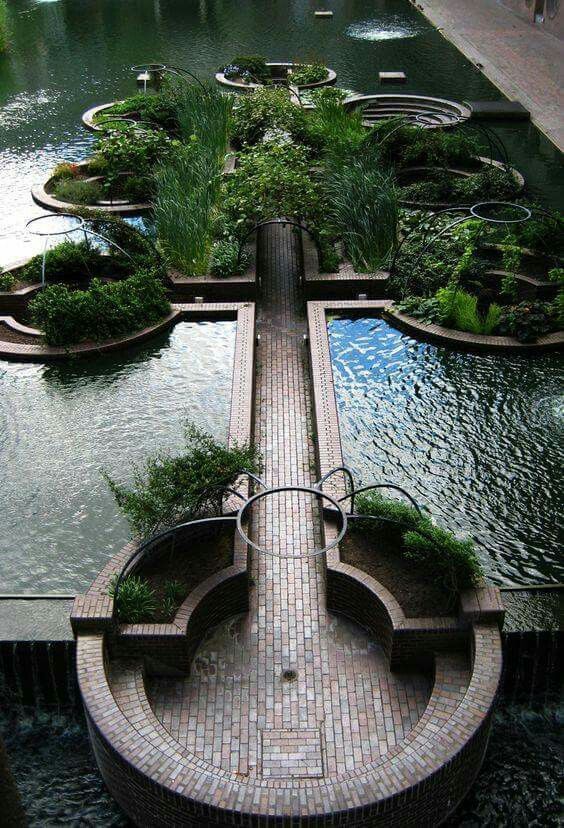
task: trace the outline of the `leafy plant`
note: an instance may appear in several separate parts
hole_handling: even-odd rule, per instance
[[[536,301],[524,302],[503,309],[499,323],[499,332],[505,335],[516,337],[519,341],[524,343],[536,341],[539,337],[547,334],[559,328],[558,312],[556,303]]]
[[[30,302],[29,308],[32,321],[43,330],[47,343],[56,346],[73,344],[85,340],[97,341],[125,334],[154,324],[163,318],[170,310],[170,305],[166,299],[164,286],[151,270],[139,271],[123,281],[106,283],[95,277],[87,290],[72,290],[64,285],[50,285],[43,290]]]
[[[48,282],[75,282],[101,273],[108,261],[95,246],[85,241],[74,243],[67,239],[47,251],[45,257],[45,274]],[[42,273],[43,255],[39,254],[30,259],[21,270],[21,280],[29,283],[34,283],[41,280]]]
[[[248,82],[266,83],[271,78],[271,70],[267,65],[264,57],[257,55],[240,55],[234,57],[230,63],[222,69],[226,79],[235,79],[240,78]]]
[[[322,64],[294,64],[288,78],[291,84],[298,86],[321,82],[327,79],[328,75],[327,67]]]
[[[181,522],[217,512],[221,492],[217,488],[218,484],[228,486],[233,484],[242,468],[257,473],[260,463],[260,456],[257,448],[247,445],[227,447],[189,423],[185,429],[186,445],[183,453],[175,457],[161,453],[149,458],[142,467],[133,466],[133,480],[130,486],[121,484],[104,475],[119,507],[127,519],[133,534],[147,536],[162,528],[176,525]]]
[[[292,103],[286,90],[281,88],[264,88],[256,90],[252,95],[240,96],[236,99],[233,110],[232,138],[239,146],[256,144],[263,139],[268,132],[279,131],[288,135],[293,139],[302,141],[306,139],[307,133],[307,117],[304,110]]]
[[[502,308],[494,302],[490,304],[484,317],[478,312],[478,298],[454,286],[438,289],[436,296],[440,310],[441,323],[451,328],[476,334],[491,334],[499,324],[502,314]]]
[[[51,174],[52,180],[74,179],[80,176],[81,172],[81,168],[78,164],[69,162],[61,162],[55,166]]]
[[[186,585],[180,581],[172,579],[173,580],[166,580],[163,587],[164,599],[167,600],[173,604],[178,604],[183,598],[186,592]]]
[[[381,521],[368,520],[355,522],[361,531],[371,534],[378,534],[385,528],[398,533],[398,553],[407,560],[415,562],[424,569],[429,577],[439,579],[447,593],[454,599],[461,590],[478,584],[482,575],[482,570],[471,540],[459,540],[451,533],[433,524],[428,517],[420,515],[415,509],[400,501],[387,499],[374,491],[357,496],[355,511],[359,514],[372,515]]]
[[[70,204],[87,205],[94,205],[104,198],[104,190],[101,184],[95,181],[91,181],[68,178],[64,178],[56,181],[53,190],[55,197]]]
[[[108,593],[115,601],[119,620],[121,623],[134,624],[152,620],[157,608],[157,600],[154,592],[146,580],[138,576],[130,575],[122,579],[116,594],[117,576],[110,582]]]
[[[104,171],[104,188],[107,193],[118,191],[123,182],[122,177],[124,173],[134,173],[136,177],[148,179],[151,175],[156,162],[162,163],[173,150],[177,142],[171,140],[164,131],[158,130],[129,127],[121,131],[113,131],[102,134],[98,139],[95,146],[95,155],[91,164],[102,164]]]
[[[549,270],[548,275],[549,280],[559,285],[564,285],[564,268],[560,267],[556,267]]]
[[[166,128],[172,129],[176,128],[176,113],[174,102],[167,94],[166,80],[163,86],[163,90],[156,93],[140,93],[119,102],[97,114],[94,119],[98,125],[103,126],[105,121],[110,121],[109,125],[113,131],[118,124],[113,120],[117,116],[123,116],[136,117],[143,122],[152,122]]]
[[[227,239],[218,241],[213,244],[211,255],[210,270],[215,277],[222,278],[239,275],[245,270],[248,264],[249,258],[245,250],[239,257],[239,245],[236,241]]]
[[[16,284],[17,280],[13,273],[9,272],[0,272],[0,291],[11,291]]]
[[[240,154],[238,166],[224,183],[223,205],[226,216],[241,230],[260,221],[281,216],[300,218],[315,224],[320,214],[320,194],[312,179],[310,172],[310,156],[306,148],[276,141],[268,141],[258,146],[249,148]]]

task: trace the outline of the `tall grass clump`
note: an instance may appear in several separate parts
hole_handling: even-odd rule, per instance
[[[164,93],[171,101],[176,114],[180,136],[186,143],[196,136],[211,156],[219,162],[223,161],[228,145],[232,121],[233,96],[224,94],[210,84],[203,87],[179,79],[168,84]]]
[[[329,222],[335,235],[343,240],[346,252],[357,271],[368,272],[378,269],[386,262],[396,242],[398,221],[398,200],[392,174],[378,164],[377,154],[367,145],[364,152],[344,158],[334,157],[328,160],[324,185]]]
[[[210,147],[195,137],[189,144],[179,146],[174,154],[155,173],[156,184],[155,219],[160,249],[168,264],[188,275],[201,276],[207,272],[212,242],[212,211],[218,199],[221,180],[220,166],[210,157]]]
[[[333,155],[343,156],[347,154],[357,152],[361,147],[367,136],[366,130],[362,123],[362,116],[360,111],[349,111],[345,110],[340,99],[332,94],[320,94],[324,92],[334,92],[332,88],[325,90],[320,90],[315,99],[316,103],[315,108],[309,117],[308,131],[310,142],[322,152],[329,152]]]
[[[0,0],[0,54],[7,50],[9,41],[8,7],[7,6],[6,0]]]

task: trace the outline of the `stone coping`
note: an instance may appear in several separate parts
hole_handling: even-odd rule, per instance
[[[211,303],[173,304],[171,312],[158,323],[125,336],[99,342],[82,342],[65,348],[48,345],[42,342],[42,332],[37,329],[25,326],[15,320],[13,316],[0,316],[0,338],[2,328],[37,339],[37,344],[0,340],[0,359],[19,361],[47,362],[75,357],[91,356],[124,349],[148,339],[167,330],[183,319],[224,318],[238,318],[240,313],[249,305],[242,303],[216,302]]]
[[[132,216],[146,213],[152,209],[152,205],[148,203],[133,203],[122,201],[113,204],[107,203],[102,203],[94,205],[79,205],[60,200],[50,193],[55,183],[52,175],[42,184],[34,185],[31,190],[32,199],[40,206],[50,211],[60,213],[69,213],[86,208],[90,210],[124,216]],[[76,163],[77,167],[86,167],[89,163],[89,159]],[[103,176],[93,176],[91,180],[100,180]]]
[[[222,71],[215,73],[215,80],[222,85],[235,89],[247,91],[251,91],[270,85],[251,82],[247,83],[241,80],[233,80],[227,79]],[[328,77],[321,81],[305,84],[301,84],[297,86],[298,90],[319,88],[321,87],[334,84],[336,82],[337,74],[333,69],[326,67],[328,73]],[[292,62],[268,62],[265,64],[270,67],[290,68],[296,64]]]
[[[419,339],[428,340],[438,344],[454,347],[461,350],[504,353],[529,353],[542,352],[562,349],[564,345],[564,331],[557,331],[538,338],[535,342],[527,343],[520,342],[516,338],[508,336],[475,334],[451,329],[435,324],[429,324],[389,307],[386,311],[385,315],[392,324]]]
[[[95,119],[96,116],[105,110],[110,108],[119,103],[123,103],[123,99],[100,105],[93,106],[84,112],[81,117],[82,124],[87,129],[94,132],[99,132],[103,131],[100,126],[96,124]]]
[[[461,178],[468,178],[480,171],[478,170],[469,170],[463,167],[449,167],[443,168],[424,165],[419,166],[398,167],[397,174],[400,184],[402,177],[407,177],[413,174],[432,172],[439,170],[449,173]],[[430,203],[422,202],[414,202],[403,199],[399,199],[399,204],[405,208],[421,210],[438,211],[446,209],[450,207],[463,206],[457,203],[447,202]],[[500,169],[506,169],[505,165],[498,161],[481,156],[476,156],[476,160],[484,167],[494,167]],[[525,180],[522,174],[516,168],[508,167],[510,173],[518,187],[520,192],[525,188]]]
[[[381,269],[373,273],[362,273],[356,272],[351,262],[342,255],[337,272],[331,273],[321,273],[319,267],[319,257],[315,244],[311,238],[305,231],[301,231],[303,258],[303,277],[304,287],[307,299],[315,299],[334,294],[331,298],[347,298],[352,295],[357,296],[359,292],[367,292],[371,298],[380,298],[385,296],[390,273]]]

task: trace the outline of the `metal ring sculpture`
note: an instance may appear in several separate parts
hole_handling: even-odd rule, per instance
[[[298,486],[280,486],[257,493],[247,500],[238,513],[236,520],[237,531],[244,542],[260,553],[282,558],[305,557],[315,557],[323,554],[338,545],[347,532],[347,515],[343,508],[337,500],[316,487]],[[342,523],[341,528],[336,538],[324,547],[320,549],[315,549],[311,552],[307,552],[305,556],[288,556],[264,549],[252,541],[245,532],[242,525],[245,514],[250,506],[257,501],[271,495],[290,491],[310,494],[329,501],[340,515]]]
[[[200,79],[190,71],[184,68],[160,63],[146,63],[142,64],[138,64],[130,67],[131,72],[151,72],[157,75],[162,75],[166,73],[182,77],[189,77],[195,81],[203,90],[207,92],[207,89]]]
[[[84,233],[85,240],[88,245],[88,236],[92,236],[97,238],[120,251],[124,255],[132,261],[132,256],[114,241],[91,229],[86,226],[84,218],[71,213],[60,213],[56,214],[46,214],[33,218],[26,223],[26,229],[33,235],[45,237],[45,242],[43,250],[42,267],[42,287],[45,286],[46,255],[49,239],[55,236],[66,235],[79,231]],[[36,223],[47,220],[56,221],[62,219],[74,219],[77,223],[75,226],[70,228],[52,231],[42,231],[35,228],[30,230],[30,226]]]
[[[413,264],[414,269],[418,264],[425,253],[435,241],[449,231],[469,220],[476,219],[487,224],[509,225],[523,222],[532,217],[532,211],[524,206],[510,202],[490,201],[486,202],[479,202],[471,206],[452,206],[436,212],[430,216],[426,215],[407,232],[402,238],[396,249],[390,265],[390,274],[394,273],[399,253],[409,238],[425,223],[434,224],[439,217],[449,213],[460,213],[464,214],[441,229],[429,238],[420,250],[418,255]],[[480,209],[489,205],[514,210],[521,216],[513,219],[497,219],[480,213]]]

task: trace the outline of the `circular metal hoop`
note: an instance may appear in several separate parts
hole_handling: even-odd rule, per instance
[[[35,217],[26,222],[26,228],[31,234],[43,237],[47,237],[60,235],[64,235],[83,229],[84,225],[84,220],[82,217],[69,213],[59,213],[55,214],[51,213]],[[44,232],[35,228],[31,229],[30,225],[48,219],[52,220],[65,219],[71,219],[78,223],[74,226],[63,230]]]
[[[236,520],[237,531],[244,542],[260,553],[280,558],[291,559],[298,559],[308,557],[315,557],[325,553],[338,545],[345,535],[347,530],[347,515],[341,504],[331,496],[317,488],[302,486],[282,486],[265,490],[254,495],[242,506],[237,515]],[[250,539],[243,529],[242,524],[245,513],[253,503],[270,495],[274,495],[290,491],[308,493],[327,500],[341,516],[342,526],[336,538],[323,548],[314,550],[304,555],[284,555],[264,549],[259,546]]]
[[[519,223],[528,220],[532,214],[531,210],[521,205],[509,202],[495,201],[481,202],[470,207],[470,213],[473,217],[489,223],[500,224],[504,224]],[[514,210],[521,213],[520,217],[511,219],[506,218],[502,219],[498,219],[485,215],[481,214],[479,208],[496,207],[500,206]]]
[[[130,71],[135,72],[143,72],[147,71],[151,72],[157,72],[165,70],[167,68],[166,65],[159,63],[145,63],[143,64],[138,64],[130,67]]]

